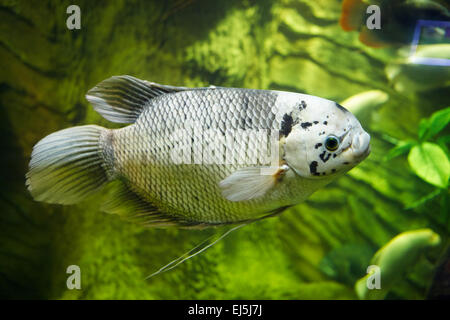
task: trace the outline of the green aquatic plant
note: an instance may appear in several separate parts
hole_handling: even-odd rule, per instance
[[[319,267],[322,272],[332,279],[340,283],[351,286],[356,282],[365,271],[367,266],[367,260],[369,262],[375,251],[372,247],[367,244],[353,243],[349,243],[333,249],[328,252],[320,262]]]
[[[392,287],[405,276],[405,274],[412,270],[414,265],[418,262],[422,253],[428,248],[438,246],[441,241],[440,236],[430,229],[420,229],[401,233],[392,239],[375,253],[370,262],[371,266],[368,269],[368,274],[360,279],[355,284],[355,289],[357,296],[361,299],[383,299]],[[369,288],[369,283],[376,282],[375,278],[379,276],[378,283],[378,287]]]
[[[428,118],[422,119],[418,128],[418,139],[405,141],[386,136],[384,138],[396,146],[390,150],[385,157],[385,162],[399,156],[408,153],[408,162],[413,172],[424,181],[436,188],[433,191],[416,201],[410,204],[407,208],[409,209],[417,207],[434,198],[440,195],[443,201],[442,208],[446,207],[445,203],[448,196],[448,182],[450,175],[449,151],[447,145],[450,140],[450,134],[440,134],[446,127],[450,121],[450,106],[434,113]]]

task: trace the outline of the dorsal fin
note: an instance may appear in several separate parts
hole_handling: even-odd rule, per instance
[[[103,81],[87,92],[86,98],[93,106],[96,111],[106,119],[113,122],[122,123],[133,123],[140,115],[145,104],[152,99],[156,97],[164,94],[186,90],[190,90],[190,88],[169,86],[159,84],[138,79],[134,77],[126,75],[114,76]]]

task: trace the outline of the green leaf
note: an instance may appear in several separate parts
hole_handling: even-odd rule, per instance
[[[383,159],[384,161],[388,161],[396,157],[407,153],[416,143],[417,142],[411,141],[401,141],[398,145],[391,149],[389,151],[384,157]]]
[[[441,137],[439,137],[436,141],[436,143],[444,150],[447,155],[449,154],[449,150],[447,146],[447,145],[450,141],[450,135],[445,135]]]
[[[445,135],[441,137],[436,141],[439,141],[441,143],[446,144],[450,143],[450,135]]]
[[[424,119],[420,122],[419,129],[419,139],[426,140],[431,138],[437,134],[447,126],[450,121],[450,107],[446,107],[448,108],[435,112],[429,119]]]
[[[411,150],[408,157],[408,161],[412,169],[420,178],[429,183],[440,188],[446,188],[448,185],[448,181],[450,173],[450,164],[447,156],[440,146],[434,143],[424,142],[424,143],[414,146]]]
[[[427,134],[429,127],[429,120],[427,119],[422,119],[419,124],[418,134],[419,140],[423,140],[424,136]]]

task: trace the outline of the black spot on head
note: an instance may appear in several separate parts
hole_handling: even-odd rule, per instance
[[[333,156],[333,158],[336,158],[337,154],[334,153]]]
[[[316,176],[320,175],[321,174],[317,172],[317,170],[318,162],[316,161],[312,161],[309,166],[310,168],[310,173]]]
[[[345,113],[349,111],[342,106],[337,103],[335,103],[335,106],[339,109]]]
[[[326,121],[324,121],[323,124],[326,125],[329,123]]]
[[[321,145],[322,147],[322,143],[318,143],[315,145],[315,149],[318,149]]]
[[[344,165],[348,165],[350,163],[348,162],[343,162]]]
[[[312,123],[308,122],[303,122],[305,123],[301,123],[301,127],[304,129],[308,128],[308,127],[312,126]]]
[[[288,114],[284,114],[281,124],[280,134],[284,136],[288,136],[292,129],[293,121],[293,120],[292,116]]]
[[[306,109],[307,105],[306,102],[302,100],[301,103],[302,108],[305,109]]]
[[[320,158],[324,163],[328,161],[331,155],[331,153],[328,153],[324,150],[322,154],[319,155]]]
[[[318,124],[320,122],[316,121],[313,121],[314,124]]]
[[[301,100],[303,101],[296,103],[296,106],[295,107],[299,109],[301,111],[305,109],[306,109],[307,105],[305,102],[306,101]]]

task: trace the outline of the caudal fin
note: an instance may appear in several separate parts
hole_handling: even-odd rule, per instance
[[[52,203],[67,204],[72,204],[80,201],[100,188],[108,181],[108,177],[100,145],[101,136],[107,129],[93,125],[87,125],[65,129],[51,134],[44,138],[35,145],[32,152],[28,173],[26,175],[26,185],[35,200]]]

